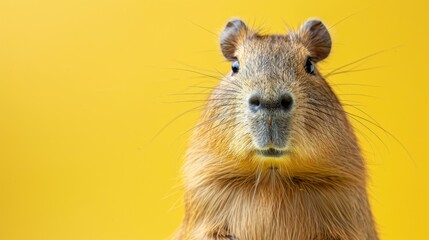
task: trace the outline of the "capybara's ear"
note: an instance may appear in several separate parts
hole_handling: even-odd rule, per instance
[[[310,52],[310,56],[314,62],[320,61],[326,58],[330,54],[332,44],[330,35],[325,25],[319,20],[309,20],[301,26],[297,34],[297,36],[300,40]]]
[[[242,20],[236,19],[231,19],[226,25],[221,35],[220,44],[222,52],[225,58],[232,61],[236,59],[235,53],[238,47],[242,44],[243,40],[247,37],[250,32],[246,25]]]

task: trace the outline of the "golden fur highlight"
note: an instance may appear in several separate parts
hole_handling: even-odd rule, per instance
[[[366,184],[367,175],[364,161],[354,133],[340,102],[330,87],[317,70],[315,75],[309,75],[303,68],[306,58],[314,56],[315,61],[319,61],[328,55],[327,31],[321,22],[306,23],[298,32],[285,35],[261,35],[249,29],[241,22],[234,20],[233,24],[228,23],[221,42],[225,57],[240,61],[240,74],[228,76],[220,82],[209,98],[206,108],[191,138],[184,168],[185,198],[185,218],[175,237],[176,240],[209,240],[222,239],[251,240],[313,240],[378,239],[367,195]],[[280,89],[291,92],[294,98],[288,141],[285,147],[289,153],[281,159],[269,159],[256,155],[247,115],[247,98],[256,87],[267,96]]]

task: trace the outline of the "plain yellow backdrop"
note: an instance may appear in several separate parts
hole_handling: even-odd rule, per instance
[[[230,71],[230,64],[223,59],[218,46],[218,35],[229,17],[240,17],[253,26],[261,27],[268,33],[285,33],[288,26],[295,29],[309,17],[319,17],[330,29],[333,40],[333,49],[329,58],[318,66],[324,73],[377,52],[381,53],[345,68],[349,72],[332,76],[327,79],[344,102],[359,108],[347,107],[350,112],[372,121],[377,121],[388,133],[365,120],[353,121],[370,169],[370,197],[382,239],[428,239],[429,209],[429,164],[426,157],[429,130],[428,57],[429,30],[428,5],[421,1],[343,1],[337,0],[315,1],[211,1],[87,0],[45,1],[1,0],[0,5],[0,239],[8,240],[19,239],[73,240],[96,239],[168,239],[183,218],[182,190],[180,186],[180,169],[189,132],[201,112],[188,110],[204,103],[206,87],[215,86],[218,80],[200,74],[218,75]],[[408,155],[395,138],[401,142],[413,157]],[[179,95],[194,92],[203,94]],[[172,123],[176,116],[186,112]]]

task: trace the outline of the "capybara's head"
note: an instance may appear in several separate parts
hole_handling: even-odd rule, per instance
[[[258,165],[264,162],[288,163],[294,166],[308,166],[317,167],[317,163],[331,161],[333,157],[348,154],[348,150],[356,150],[355,139],[340,102],[318,69],[318,63],[328,57],[331,50],[331,37],[325,25],[320,20],[309,20],[296,31],[292,31],[286,34],[270,35],[262,35],[246,26],[243,21],[235,19],[228,22],[221,35],[221,49],[224,57],[232,63],[232,71],[220,83],[209,98],[209,102],[202,123],[206,125],[196,134],[205,135],[199,140],[206,142],[211,149],[215,149],[219,154],[228,155],[234,161],[245,161]]]

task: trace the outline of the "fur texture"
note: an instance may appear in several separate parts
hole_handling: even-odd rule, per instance
[[[210,96],[207,106],[192,136],[184,167],[186,216],[174,239],[182,240],[236,239],[241,240],[303,240],[378,239],[367,195],[365,165],[356,138],[340,102],[328,84],[316,69],[314,74],[310,74],[303,68],[308,58],[315,64],[329,55],[332,42],[325,27],[319,20],[312,20],[306,23],[298,31],[282,35],[261,35],[249,29],[239,20],[232,20],[227,25],[221,37],[221,48],[226,58],[233,61],[238,60],[240,64],[240,72],[226,76]],[[280,158],[266,158],[256,154],[255,131],[252,127],[252,118],[248,106],[248,97],[256,91],[265,96],[274,96],[279,92],[286,91],[292,93],[294,101],[289,120],[283,124],[287,133],[284,149],[289,153]]]

